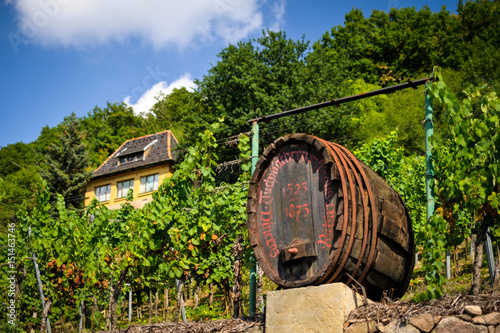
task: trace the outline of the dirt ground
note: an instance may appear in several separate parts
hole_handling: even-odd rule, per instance
[[[368,320],[375,320],[384,324],[397,319],[406,322],[411,317],[418,314],[429,313],[435,316],[450,316],[459,315],[464,312],[464,307],[468,305],[476,305],[481,308],[483,314],[500,311],[500,296],[496,295],[458,295],[454,296],[447,296],[426,302],[412,303],[405,301],[374,303],[360,307],[352,311],[348,319],[349,323]]]
[[[236,319],[222,319],[211,321],[206,321],[182,323],[165,323],[151,324],[133,325],[126,329],[122,329],[115,332],[124,333],[213,333],[217,332],[226,333],[242,333],[254,326],[261,325],[264,321],[263,315],[258,315],[252,318]]]
[[[412,303],[405,301],[390,301],[375,303],[364,305],[351,312],[348,321],[352,323],[361,321],[374,320],[386,324],[394,320],[398,319],[406,322],[411,317],[417,314],[425,313],[429,313],[435,316],[448,316],[459,315],[464,312],[464,307],[468,305],[478,305],[482,310],[483,314],[494,312],[500,312],[500,295],[457,295],[455,296],[447,296],[426,302]],[[212,321],[206,321],[183,323],[163,323],[144,325],[133,325],[126,329],[119,330],[120,333],[213,333],[217,332],[232,333],[242,333],[254,326],[260,325],[264,323],[264,317],[260,315],[253,318],[235,319],[223,319]]]

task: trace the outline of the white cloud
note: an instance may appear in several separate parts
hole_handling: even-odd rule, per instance
[[[135,113],[139,114],[143,112],[148,113],[157,101],[157,97],[162,93],[166,95],[170,94],[174,88],[178,89],[185,86],[188,90],[192,90],[196,88],[196,85],[191,78],[190,74],[186,73],[178,79],[169,85],[164,81],[159,82],[152,87],[139,97],[136,103],[132,104],[130,103],[131,99],[131,96],[127,96],[124,100],[124,103],[133,108]]]
[[[282,29],[284,24],[284,15],[286,11],[286,0],[278,0],[278,1],[274,3],[272,10],[272,11],[275,16],[275,20],[276,20],[272,26],[271,24],[270,30],[274,31],[278,31]]]
[[[7,0],[8,4],[15,6],[19,16],[19,28],[24,38],[45,45],[58,45],[79,47],[102,44],[112,41],[121,42],[130,38],[138,38],[148,42],[158,49],[170,45],[185,46],[195,41],[207,41],[217,38],[222,38],[227,42],[233,43],[253,32],[259,31],[263,25],[263,17],[258,0],[193,0],[187,1],[173,0],[38,0]]]

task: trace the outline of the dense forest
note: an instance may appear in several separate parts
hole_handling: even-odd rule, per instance
[[[318,41],[291,40],[284,31],[264,31],[261,37],[225,47],[218,55],[219,59],[202,78],[196,80],[197,88],[193,91],[182,88],[160,97],[150,112],[138,115],[124,104],[107,104],[91,110],[82,118],[70,113],[56,128],[44,127],[35,142],[11,144],[0,149],[0,226],[3,235],[12,222],[35,221],[42,202],[50,217],[58,221],[60,230],[66,230],[61,221],[69,221],[69,216],[84,216],[84,190],[92,172],[127,139],[170,129],[179,140],[179,169],[185,172],[173,180],[185,185],[191,166],[182,161],[182,156],[197,156],[192,148],[196,143],[201,151],[213,149],[212,161],[200,160],[200,165],[237,160],[246,149],[225,143],[251,130],[247,120],[258,117],[430,76],[437,65],[443,85],[436,85],[430,92],[434,98],[434,123],[435,143],[447,147],[436,154],[436,176],[448,179],[434,185],[439,207],[431,225],[445,232],[433,236],[425,226],[424,153],[424,88],[410,89],[309,112],[261,124],[261,149],[278,137],[292,132],[303,132],[342,144],[353,151],[401,193],[411,211],[417,237],[454,247],[470,234],[470,226],[462,223],[480,210],[486,222],[484,228],[498,224],[500,193],[497,176],[500,150],[498,135],[498,113],[500,109],[496,94],[500,93],[500,0],[464,1],[460,0],[455,8],[432,12],[428,7],[392,9],[388,12],[375,10],[367,18],[358,8],[346,13],[344,25],[332,27]],[[208,187],[240,182],[247,173],[243,165],[239,174],[221,173],[208,177]],[[481,167],[466,169],[476,164],[488,169],[480,184],[451,182],[455,178],[476,174]],[[164,207],[149,207],[149,222],[157,214],[174,211]],[[138,220],[137,214],[124,208],[120,213],[123,220]],[[158,197],[182,196],[164,187]],[[130,251],[145,251],[138,245],[133,250],[122,249],[122,258],[130,258]],[[245,213],[221,210],[220,214],[234,216]],[[439,286],[444,283],[434,276],[427,280]],[[144,278],[150,268],[146,264],[138,276]],[[439,258],[443,251],[427,256],[429,261]],[[244,205],[244,194],[233,201]],[[476,196],[464,196],[470,186]],[[219,281],[231,282],[231,277],[223,276]],[[196,271],[206,263],[199,261]],[[150,251],[160,250],[152,245]],[[25,215],[36,210],[33,216]]]

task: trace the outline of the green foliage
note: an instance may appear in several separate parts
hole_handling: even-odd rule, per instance
[[[172,177],[167,179],[154,196],[154,200],[142,210],[133,208],[130,203],[134,194],[129,190],[126,203],[120,209],[111,211],[94,200],[89,206],[85,215],[81,216],[67,208],[63,197],[59,195],[56,200],[57,218],[50,215],[53,200],[45,180],[37,185],[34,206],[29,210],[26,202],[18,212],[16,241],[18,247],[17,258],[31,258],[33,252],[37,255],[45,297],[53,301],[51,321],[63,314],[71,318],[77,317],[78,305],[88,294],[105,295],[112,291],[112,297],[107,300],[100,297],[98,302],[105,307],[114,304],[114,317],[120,311],[117,306],[124,283],[128,282],[140,289],[173,285],[176,279],[185,280],[192,278],[203,284],[214,282],[228,289],[232,279],[233,261],[231,248],[237,234],[243,234],[246,217],[246,183],[249,177],[249,139],[245,136],[240,137],[239,143],[242,174],[236,184],[218,184],[215,180],[215,170],[218,158],[215,152],[217,144],[212,132],[207,130],[202,135],[198,144],[192,147]],[[29,272],[26,279],[21,281],[21,294],[18,301],[20,323],[39,325],[39,319],[32,320],[32,311],[41,312],[36,281],[33,274],[32,260],[23,259],[18,269],[20,275],[25,267]],[[1,287],[7,282],[2,271]],[[99,318],[95,317],[95,328],[99,325]],[[7,240],[2,236],[3,246]],[[216,130],[219,123],[211,127]]]
[[[500,105],[496,94],[484,86],[480,88],[472,86],[463,92],[465,98],[461,101],[449,91],[439,70],[437,70],[438,80],[430,86],[428,92],[434,101],[439,103],[444,107],[445,128],[449,139],[445,141],[438,138],[433,141],[433,159],[436,173],[434,187],[439,199],[440,206],[435,213],[419,231],[417,238],[426,240],[423,245],[422,266],[424,270],[428,291],[418,296],[417,301],[441,296],[446,282],[443,272],[444,264],[442,259],[447,248],[461,243],[466,237],[471,235],[469,219],[474,213],[481,224],[493,225],[500,212],[497,199],[499,188],[497,177],[500,163],[499,156],[500,139],[496,129],[499,125]]]
[[[471,86],[464,91],[464,99],[459,101],[457,97],[450,93],[439,73],[439,81],[432,85],[430,92],[435,100],[443,104],[446,114],[446,126],[450,139],[445,142],[435,141],[435,146],[439,145],[443,149],[437,149],[435,154],[436,176],[436,191],[443,205],[442,209],[439,213],[450,223],[450,230],[453,242],[459,242],[464,236],[463,232],[464,226],[458,227],[465,224],[463,210],[471,213],[475,212],[477,218],[491,226],[500,213],[497,196],[500,191],[498,177],[500,165],[500,134],[497,129],[500,125],[500,102],[496,93],[490,90],[487,86],[479,87]]]
[[[0,149],[0,176],[4,181],[2,187],[4,194],[3,198],[0,198],[0,229],[14,219],[16,211],[22,206],[23,200],[33,203],[34,180],[39,179],[39,163],[44,161],[44,157],[37,152],[35,144],[25,144],[21,142],[9,145]],[[27,206],[31,207],[31,204]]]
[[[425,273],[425,280],[427,287],[427,291],[416,296],[415,300],[427,300],[441,296],[443,292],[443,287],[446,282],[443,272],[444,264],[442,259],[448,242],[447,230],[449,225],[438,215],[426,222],[425,162],[424,157],[404,157],[405,149],[397,146],[397,136],[394,131],[386,138],[375,140],[369,144],[365,144],[354,152],[357,157],[364,162],[378,174],[386,179],[389,185],[399,193],[409,211],[415,235],[415,246],[422,251],[421,264]]]
[[[390,184],[400,176],[403,157],[404,148],[398,148],[395,146],[397,138],[397,134],[394,132],[384,139],[378,139],[373,141],[369,144],[365,144],[353,153],[374,171],[382,177],[384,177]]]
[[[30,209],[34,203],[35,180],[39,178],[39,168],[35,165],[27,165],[7,175],[3,180],[2,189],[3,195],[0,199],[0,225],[3,227],[15,219],[16,212],[23,206],[23,200],[25,200],[27,204],[27,208]]]
[[[415,300],[420,301],[428,300],[442,296],[444,291],[444,286],[447,282],[444,270],[445,266],[443,258],[448,247],[447,241],[448,237],[447,233],[448,225],[440,216],[433,215],[425,224],[421,225],[416,236],[420,241],[422,249],[421,266],[425,273],[425,280],[428,290],[420,294],[416,295]]]
[[[173,90],[169,95],[161,94],[157,97],[157,103],[151,108],[151,112],[148,116],[148,122],[153,123],[158,129],[154,131],[157,132],[167,129],[171,130],[175,135],[178,140],[182,140],[184,132],[192,132],[191,128],[195,125],[191,121],[203,115],[197,113],[193,115],[193,111],[197,112],[198,108],[195,103],[195,94],[182,87],[182,88]]]
[[[216,130],[216,135],[223,138],[248,131],[249,126],[246,121],[265,114],[274,113],[304,105],[304,74],[305,65],[304,56],[309,44],[304,41],[295,41],[288,39],[285,33],[268,31],[255,41],[242,42],[225,48],[219,55],[221,60],[209,70],[208,74],[201,81],[197,81],[199,88],[197,98],[205,116],[197,120],[199,126],[190,134],[190,138],[194,137],[212,122],[222,116],[226,119],[226,123]]]
[[[8,333],[22,333],[24,332],[20,327],[11,325],[5,320],[6,321],[2,321],[2,323],[0,326],[0,328],[1,332]]]
[[[217,137],[226,138],[249,131],[250,125],[246,122],[250,119],[299,107],[342,96],[341,90],[349,83],[344,83],[347,73],[343,70],[344,62],[337,59],[326,56],[320,47],[309,53],[309,43],[303,39],[295,41],[287,38],[286,33],[267,31],[258,39],[229,46],[219,54],[220,61],[210,69],[208,75],[204,76],[203,80],[197,81],[198,89],[195,94],[196,106],[191,114],[192,120],[188,116],[184,122],[196,124],[188,130],[186,138],[191,141],[197,134],[207,128],[208,124],[223,116],[227,122],[214,132]],[[305,132],[331,140],[341,137],[349,138],[357,126],[352,120],[353,114],[360,114],[358,108],[345,106],[340,108],[332,107],[273,121],[272,124],[260,123],[260,136],[262,142],[270,142],[279,136],[292,132]],[[223,160],[233,159],[236,154],[234,150],[225,146],[219,146],[219,154]]]
[[[405,148],[405,154],[410,155],[422,155],[424,152],[424,136],[425,132],[422,129],[422,120],[424,116],[424,99],[422,93],[423,89],[406,89],[390,94],[382,103],[378,110],[374,109],[369,112],[360,131],[369,139],[377,138],[389,135],[392,131],[396,131],[398,135],[397,140],[397,144]]]
[[[431,64],[447,66],[457,68],[463,61],[463,52],[460,52],[460,41],[453,35],[459,33],[460,25],[457,17],[451,14],[444,8],[438,13],[434,13],[425,5],[421,10],[417,11],[414,7],[397,9],[393,8],[388,12],[374,10],[369,18],[365,18],[361,10],[355,8],[345,16],[344,26],[337,26],[332,28],[330,33],[326,34],[317,43],[325,48],[332,49],[329,53],[348,60],[348,65],[353,74],[362,78],[367,82],[385,85],[392,82],[399,82],[411,77],[425,69]]]
[[[500,2],[496,0],[494,1],[468,1],[464,4],[460,2],[458,8],[462,31],[461,38],[464,40],[463,49],[469,56],[463,67],[464,81],[478,85],[487,84],[498,93],[500,89],[500,56],[498,52],[500,45],[500,38],[498,32],[500,28]]]
[[[0,150],[0,177],[4,178],[11,174],[16,172],[25,167],[40,161],[42,159],[40,155],[38,155],[33,144],[25,144],[21,142],[16,143],[8,145]]]
[[[396,132],[393,132],[385,138],[374,140],[368,144],[363,145],[354,151],[355,156],[366,164],[379,175],[385,179],[390,186],[400,194],[405,204],[409,211],[416,237],[415,241],[417,245],[423,245],[427,239],[421,233],[421,229],[425,226],[426,214],[426,210],[425,203],[426,199],[425,184],[425,162],[422,156],[413,156],[409,157],[405,156],[405,148],[397,146],[398,138]]]
[[[201,321],[201,320],[205,321],[209,320],[226,319],[230,319],[231,315],[228,313],[225,317],[221,316],[221,310],[224,306],[224,304],[217,304],[223,302],[215,302],[214,306],[210,307],[206,302],[200,305],[195,309],[188,307],[186,309],[186,316],[194,321]]]
[[[176,279],[185,279],[189,276],[203,278],[205,283],[227,281],[231,279],[232,266],[231,253],[231,248],[237,233],[244,224],[246,195],[243,182],[248,173],[243,173],[238,183],[233,185],[221,184],[217,187],[214,170],[217,165],[217,157],[214,150],[218,146],[212,133],[208,130],[203,133],[199,145],[190,148],[184,160],[178,167],[173,176],[165,181],[154,196],[154,201],[144,208],[146,219],[156,226],[150,237],[154,239],[161,239],[166,242],[163,259],[159,265],[172,282]],[[215,124],[212,128],[216,131],[219,124]]]
[[[84,207],[84,193],[87,182],[90,178],[91,173],[89,169],[89,157],[86,145],[83,141],[84,136],[74,113],[65,119],[62,127],[63,132],[59,137],[60,144],[53,143],[47,150],[47,169],[42,172],[43,178],[47,181],[52,197],[56,198],[58,193],[63,196],[67,208],[81,214]]]
[[[152,125],[148,125],[143,117],[135,115],[133,109],[127,106],[123,103],[119,104],[114,104],[108,103],[106,107],[102,108],[96,107],[87,116],[79,120],[80,128],[85,134],[84,142],[87,145],[91,164],[93,168],[97,168],[101,164],[125,141],[140,136],[157,132],[158,127]],[[160,129],[165,131],[165,128]]]

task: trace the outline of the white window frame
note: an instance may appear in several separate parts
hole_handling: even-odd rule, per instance
[[[95,188],[95,195],[98,201],[102,202],[111,200],[110,199],[111,187],[111,184],[106,185],[100,186]]]
[[[140,193],[145,193],[155,191],[158,189],[159,177],[159,173],[142,177],[141,176],[141,180]]]
[[[117,182],[117,198],[123,198],[127,196],[129,189],[134,189],[134,179],[128,179],[128,180]]]

